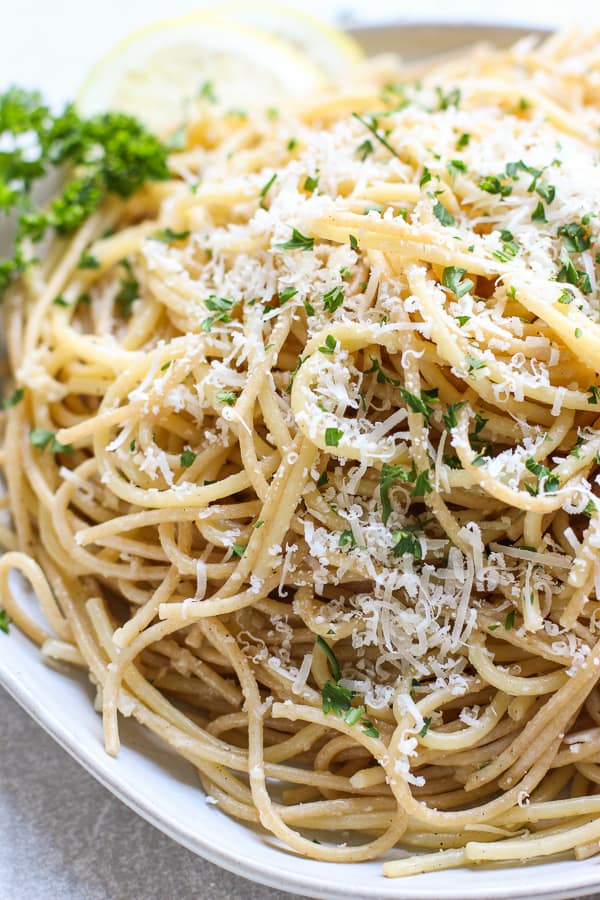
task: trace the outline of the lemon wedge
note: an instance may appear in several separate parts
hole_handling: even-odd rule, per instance
[[[327,78],[333,80],[343,78],[349,68],[364,60],[364,54],[359,44],[346,33],[303,12],[270,2],[255,2],[247,3],[242,0],[232,0],[219,5],[218,10],[220,16],[232,17],[233,21],[261,29],[284,39],[316,63]]]
[[[88,115],[112,109],[134,114],[159,135],[167,135],[185,120],[199,96],[226,109],[244,110],[273,107],[288,97],[307,98],[322,88],[327,78],[318,63],[284,39],[246,24],[235,14],[237,21],[209,12],[198,13],[159,22],[135,32],[126,38],[97,63],[84,83],[77,100],[77,106],[83,114]]]

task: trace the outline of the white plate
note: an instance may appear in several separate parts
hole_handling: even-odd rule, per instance
[[[163,832],[196,853],[244,877],[281,889],[327,900],[384,900],[525,900],[532,897],[553,899],[586,896],[600,889],[600,867],[594,858],[579,863],[571,860],[533,865],[455,870],[393,880],[383,879],[380,862],[338,865],[299,858],[278,846],[275,840],[234,821],[206,802],[191,766],[169,751],[134,722],[122,721],[123,748],[117,760],[107,756],[103,750],[101,720],[93,708],[93,690],[85,677],[45,664],[36,648],[13,627],[8,638],[0,634],[0,683],[41,726],[88,771],[120,799]],[[468,26],[429,26],[381,27],[356,33],[370,50],[393,49],[413,58],[485,38],[503,44],[523,32],[515,29]]]

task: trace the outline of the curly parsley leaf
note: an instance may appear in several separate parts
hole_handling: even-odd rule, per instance
[[[295,228],[292,228],[292,237],[285,242],[274,245],[285,250],[291,250],[312,251],[314,248],[314,238],[305,236]]]
[[[443,285],[454,293],[458,300],[461,298],[475,287],[474,281],[469,278],[463,278],[466,273],[466,269],[454,266],[444,268],[442,275],[442,281]]]
[[[4,146],[0,158],[0,208],[6,213],[17,210],[15,236],[11,257],[0,261],[0,288],[6,287],[10,281],[24,271],[29,262],[23,252],[23,240],[41,241],[49,227],[64,235],[72,234],[99,206],[109,193],[128,198],[148,180],[165,180],[169,174],[167,163],[168,149],[138,121],[129,115],[113,112],[86,118],[81,117],[72,105],[55,115],[37,93],[14,87],[0,94],[0,137]],[[46,213],[34,206],[32,191],[35,182],[60,166],[66,170],[68,180],[60,194],[53,199]],[[27,155],[23,150],[24,141],[26,135]]]

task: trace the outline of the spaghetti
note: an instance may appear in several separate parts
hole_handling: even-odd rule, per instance
[[[394,876],[483,862],[571,853],[580,859],[600,851],[600,693],[599,577],[600,346],[598,267],[600,42],[596,34],[523,41],[504,53],[483,49],[434,65],[405,70],[394,60],[373,61],[350,83],[300,108],[247,117],[201,102],[188,126],[186,148],[171,157],[172,180],[147,185],[128,200],[108,200],[70,241],[56,239],[5,297],[9,365],[20,394],[3,416],[2,464],[12,525],[1,525],[0,589],[7,614],[49,656],[85,667],[98,690],[108,753],[119,750],[118,715],[132,716],[196,766],[203,787],[225,813],[265,828],[299,854],[342,863],[373,859],[394,847],[425,852],[384,863],[384,874]],[[46,632],[18,606],[8,575],[13,568],[29,579],[49,623]],[[82,253],[98,265],[78,269]]]

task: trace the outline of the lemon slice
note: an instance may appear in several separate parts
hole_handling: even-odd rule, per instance
[[[76,104],[83,114],[89,115],[109,109],[123,111],[137,116],[158,134],[165,135],[180,125],[199,96],[218,103],[226,109],[254,109],[275,106],[287,97],[307,97],[323,88],[325,76],[316,63],[285,40],[247,25],[235,23],[211,13],[202,12],[159,22],[135,32],[121,42],[95,66],[82,87]]]
[[[247,3],[241,0],[219,4],[218,11],[220,16],[226,15],[234,21],[255,27],[283,38],[315,62],[328,79],[340,79],[347,73],[348,69],[364,60],[364,54],[359,44],[346,33],[305,13],[269,2],[258,2]]]

